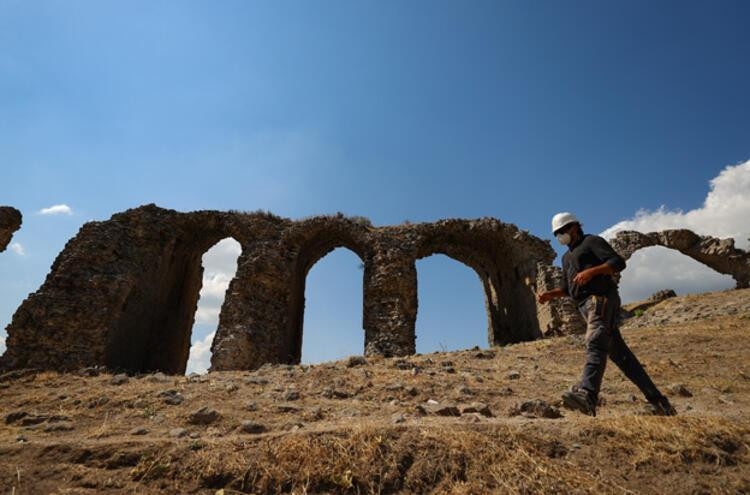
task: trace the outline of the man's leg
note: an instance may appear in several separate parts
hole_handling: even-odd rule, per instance
[[[625,342],[620,332],[616,314],[612,322],[612,327],[609,356],[627,378],[637,386],[643,394],[649,403],[649,412],[653,414],[666,415],[673,415],[677,413],[665,396],[663,396],[641,364]],[[619,295],[616,298],[617,305],[613,296],[612,300],[613,306],[616,306],[616,313],[619,313]]]
[[[590,296],[581,307],[581,312],[587,322],[586,344],[587,352],[586,359],[581,380],[579,385],[574,386],[572,390],[563,394],[563,404],[567,407],[590,415],[595,416],[598,395],[606,365],[610,342],[610,331],[606,324],[605,303],[606,299],[600,296]]]
[[[587,322],[586,345],[586,359],[579,388],[585,390],[589,395],[594,404],[596,404],[610,349],[611,341],[611,320],[608,316],[608,300],[602,296],[590,296],[584,306],[584,312]]]
[[[635,384],[643,394],[647,400],[652,401],[660,398],[662,395],[636,357],[632,352],[623,339],[619,329],[614,329],[610,346],[610,357],[627,378]]]

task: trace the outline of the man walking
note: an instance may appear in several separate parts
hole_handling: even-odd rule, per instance
[[[580,411],[595,417],[599,392],[608,356],[619,368],[641,391],[648,402],[647,409],[650,413],[660,415],[673,415],[677,413],[668,400],[656,387],[641,364],[623,340],[618,325],[620,301],[617,285],[611,276],[625,268],[625,262],[602,237],[583,233],[580,222],[572,213],[557,213],[552,220],[552,231],[560,243],[568,247],[568,252],[564,254],[562,262],[563,272],[562,287],[551,290],[538,295],[538,302],[542,304],[554,298],[567,296],[573,298],[587,323],[586,341],[587,355],[581,381],[562,396],[563,404],[568,408]]]

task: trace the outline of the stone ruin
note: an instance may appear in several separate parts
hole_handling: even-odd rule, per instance
[[[748,288],[750,281],[750,253],[734,247],[734,238],[723,239],[699,235],[687,229],[676,229],[644,234],[636,231],[621,231],[609,242],[615,251],[627,260],[639,249],[654,246],[660,246],[676,250],[702,263],[720,273],[731,275],[736,282],[736,288]],[[586,324],[571,299],[564,298],[550,301],[546,306],[539,307],[539,320],[542,333],[546,336],[585,333]],[[560,286],[562,275],[561,268],[550,265],[540,265],[537,281],[537,291],[545,291]],[[636,309],[644,310],[669,296],[667,292],[674,294],[674,291],[663,291],[654,295],[647,301],[624,313],[624,317],[632,316]],[[619,282],[619,274],[614,277]]]
[[[736,282],[736,288],[750,288],[750,252],[735,248],[733,238],[721,239],[709,236],[702,236],[686,229],[675,229],[648,233],[644,234],[636,231],[620,231],[610,242],[613,248],[626,260],[630,258],[634,252],[640,249],[653,246],[661,246],[676,250],[704,264],[718,272],[732,276]]]
[[[20,305],[7,328],[7,350],[0,362],[1,367],[69,370],[95,365],[132,372],[184,373],[190,348],[190,337],[202,281],[201,256],[218,241],[231,236],[242,245],[236,273],[227,290],[212,348],[211,370],[250,370],[267,363],[298,363],[301,355],[306,276],[313,265],[333,249],[344,246],[358,255],[363,263],[363,323],[366,355],[401,356],[415,353],[415,323],[418,309],[416,260],[440,252],[472,268],[479,275],[485,294],[490,346],[540,338],[541,334],[534,291],[538,264],[549,265],[556,256],[549,243],[511,225],[492,218],[374,227],[362,217],[320,216],[294,222],[268,213],[201,211],[182,213],[149,205],[115,214],[110,220],[86,223],[55,260],[43,285]]]
[[[21,227],[22,219],[21,212],[14,208],[5,206],[0,208],[0,252],[3,252],[7,247],[14,233]]]
[[[573,299],[565,297],[550,300],[547,304],[538,306],[538,317],[541,331],[544,337],[578,334],[584,333],[586,329],[586,324],[579,312]],[[553,265],[539,263],[536,289],[537,293],[542,293],[562,286],[563,272],[561,268]]]
[[[558,299],[537,307],[534,293],[559,287],[563,271],[551,264],[556,256],[549,243],[494,218],[374,227],[363,217],[320,216],[294,221],[263,212],[250,213],[209,211],[182,213],[149,205],[115,214],[109,221],[86,223],[56,258],[43,285],[20,305],[7,329],[7,351],[0,359],[0,369],[23,368],[70,370],[88,366],[101,366],[133,372],[184,373],[190,348],[190,337],[202,281],[202,255],[217,242],[230,236],[242,245],[236,273],[226,293],[212,347],[211,370],[251,370],[267,363],[299,363],[301,355],[306,277],[313,265],[336,247],[347,247],[363,261],[363,323],[366,355],[403,356],[415,353],[415,324],[418,306],[416,260],[438,253],[448,256],[474,269],[483,285],[488,321],[488,343],[493,346],[556,335],[582,333],[586,327],[572,300]],[[734,248],[734,240],[700,236],[688,230],[669,230],[644,234],[631,231],[621,232],[609,243],[627,260],[638,249],[658,245],[674,249],[736,279],[738,288],[748,287],[750,276],[750,253]],[[11,207],[0,207],[0,251],[4,250],[21,224],[21,213]]]

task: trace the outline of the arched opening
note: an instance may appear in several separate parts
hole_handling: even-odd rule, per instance
[[[418,294],[418,310],[416,324],[416,350],[420,353],[465,349],[476,346],[487,348],[491,339],[488,335],[489,327],[483,283],[474,269],[446,255],[440,253],[417,260]]]
[[[621,299],[625,303],[644,300],[657,291],[665,289],[674,289],[678,295],[690,294],[730,289],[735,287],[735,281],[731,276],[722,274],[676,250],[658,246],[653,246],[636,251],[627,261],[627,267],[622,273],[620,284]]]
[[[487,330],[488,344],[494,346],[535,339],[541,335],[536,310],[536,305],[533,293],[528,287],[532,277],[536,272],[535,263],[524,256],[518,256],[518,252],[510,247],[503,236],[498,237],[494,228],[487,231],[472,231],[472,224],[460,224],[461,229],[448,229],[444,224],[433,233],[424,237],[416,252],[416,258],[421,259],[434,254],[443,254],[471,268],[479,278],[483,289],[487,320]]]
[[[181,242],[165,246],[161,257],[146,270],[138,280],[139,284],[131,288],[124,296],[122,314],[111,331],[107,344],[105,361],[107,368],[135,373],[159,371],[174,374],[183,374],[188,360],[192,325],[196,314],[196,307],[203,280],[202,256],[219,236],[196,236],[195,240]]]
[[[186,373],[205,373],[210,366],[211,352],[211,344],[216,333],[220,311],[230,282],[235,276],[237,268],[237,260],[241,252],[241,244],[231,237],[220,241],[203,254],[202,259],[203,274],[202,283],[191,334],[191,344],[186,367]]]
[[[303,307],[304,314],[300,317],[298,330],[301,362],[308,364],[341,359],[347,356],[362,354],[364,347],[364,331],[362,322],[363,306],[363,276],[364,266],[361,259],[351,250],[344,248],[337,248],[314,264],[308,273],[304,282]]]
[[[367,228],[343,217],[316,217],[303,224],[297,234],[291,234],[289,239],[290,247],[297,252],[292,279],[292,286],[287,331],[285,336],[283,361],[291,363],[300,363],[302,356],[302,347],[305,312],[305,291],[308,274],[315,264],[325,256],[338,248],[345,247],[360,258],[353,264],[354,266],[365,265],[367,249],[366,242],[361,239]],[[363,293],[363,281],[367,268],[365,267],[358,292]],[[363,314],[364,310],[360,303],[358,310]],[[361,315],[357,329],[362,327]]]

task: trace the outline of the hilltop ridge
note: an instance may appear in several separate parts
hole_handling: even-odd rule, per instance
[[[15,371],[0,377],[0,400],[3,423],[0,427],[0,485],[15,493],[251,493],[667,493],[745,493],[750,491],[750,366],[750,288],[667,299],[626,322],[623,333],[658,385],[668,394],[680,414],[672,418],[643,416],[637,389],[612,365],[606,375],[597,419],[559,408],[559,394],[577,379],[584,357],[582,336],[566,336],[493,348],[417,355],[406,358],[360,357],[308,366],[268,365],[252,372],[219,372],[187,377],[152,374],[134,376],[114,375],[93,367],[70,373]]]

